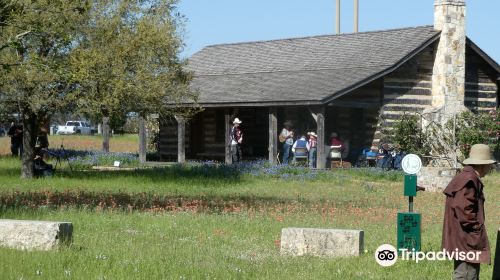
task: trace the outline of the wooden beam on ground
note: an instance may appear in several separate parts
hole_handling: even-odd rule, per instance
[[[230,164],[232,163],[230,139],[231,128],[232,110],[230,109],[226,109],[225,112],[225,162],[226,164]]]
[[[317,168],[320,169],[324,169],[326,166],[325,142],[325,106],[321,106],[319,107],[314,108],[313,112],[316,114],[316,118],[317,130],[316,132],[318,136],[317,139]]]
[[[174,118],[176,118],[178,125],[178,163],[185,163],[186,159],[185,154],[185,127],[186,122],[184,118],[182,117],[177,116]]]
[[[277,164],[277,157],[278,146],[277,148],[278,138],[277,113],[277,109],[276,107],[272,107],[270,108],[269,109],[269,144],[268,148],[269,154],[269,163],[273,165]]]
[[[147,148],[146,145],[147,141],[146,132],[146,123],[145,118],[141,116],[140,118],[139,116],[139,160],[141,164],[144,164],[146,161]]]

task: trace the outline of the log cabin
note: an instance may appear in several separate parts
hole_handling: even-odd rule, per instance
[[[298,134],[314,130],[318,135],[318,168],[325,167],[327,150],[325,146],[331,132],[337,132],[350,144],[348,159],[355,160],[362,149],[378,146],[383,136],[381,131],[388,129],[405,113],[433,114],[432,118],[444,121],[464,108],[476,112],[498,109],[500,66],[465,35],[465,0],[435,0],[435,25],[365,32],[206,46],[190,58],[188,68],[195,75],[190,87],[199,93],[199,104],[204,110],[188,120],[179,118],[160,121],[160,155],[163,160],[209,159],[230,162],[229,135],[232,119],[237,117],[243,121],[242,127],[244,135],[243,157],[247,159],[266,158],[273,164],[280,149],[278,136],[284,121],[292,121]]]

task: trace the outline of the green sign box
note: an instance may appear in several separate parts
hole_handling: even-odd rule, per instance
[[[404,196],[416,196],[417,188],[417,176],[415,175],[405,175],[404,180]]]
[[[421,213],[414,213],[404,212],[406,213],[399,212],[397,216],[397,245],[398,253],[400,249],[406,249],[411,252],[412,250],[419,251],[421,250]]]

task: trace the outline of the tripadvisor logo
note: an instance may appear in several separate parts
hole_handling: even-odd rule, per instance
[[[391,266],[395,264],[398,258],[398,256],[397,251],[395,247],[389,244],[384,244],[380,246],[379,246],[375,252],[375,259],[379,265],[386,267]]]
[[[399,249],[399,253],[401,260],[412,261],[418,262],[424,260],[434,261],[436,260],[440,261],[449,260],[457,260],[469,262],[478,262],[480,258],[481,253],[480,251],[474,252],[464,252],[457,249],[453,251],[448,251],[444,249],[441,251],[436,252],[432,251],[426,252],[404,249]],[[384,244],[379,246],[375,252],[375,259],[378,264],[385,267],[391,266],[395,264],[398,259],[398,250],[393,246],[389,244]]]

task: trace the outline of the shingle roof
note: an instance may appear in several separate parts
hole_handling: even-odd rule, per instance
[[[435,31],[432,26],[419,27],[359,33],[310,37],[208,46],[190,57],[188,69],[195,72],[191,87],[199,92],[199,104],[227,103],[238,104],[306,102],[303,104],[321,104],[350,89],[400,64],[416,53],[416,51],[428,45],[437,39],[439,32]]]

